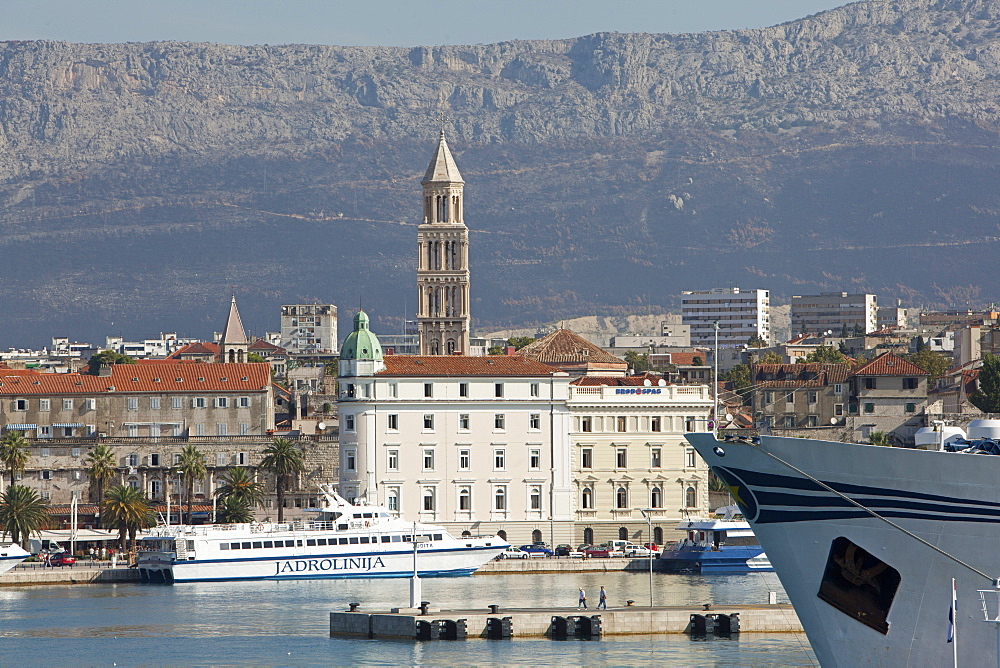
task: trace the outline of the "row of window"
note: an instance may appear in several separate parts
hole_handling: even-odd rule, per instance
[[[342,393],[348,398],[371,398],[371,383],[342,383]],[[434,398],[436,394],[441,395],[440,385],[432,382],[424,382],[423,387],[423,398]],[[387,398],[394,399],[399,398],[399,392],[398,383],[392,382],[386,384]],[[461,381],[458,385],[458,398],[470,398],[470,383]],[[493,398],[502,398],[506,396],[506,384],[502,382],[496,382],[494,385]],[[529,397],[536,398],[540,397],[540,383],[532,381],[529,385]]]
[[[492,492],[492,511],[504,513],[508,511],[509,492],[507,485],[494,485]],[[422,512],[436,512],[438,508],[438,491],[436,487],[428,486],[421,490],[420,508]],[[458,512],[465,513],[472,513],[472,487],[465,486],[458,489]],[[401,490],[397,487],[389,487],[387,491],[386,504],[387,509],[394,512],[400,512],[401,506]],[[529,510],[541,512],[542,508],[542,487],[538,485],[528,489],[528,504]]]
[[[493,419],[493,425],[494,431],[506,431],[507,422],[505,413],[495,413]],[[435,414],[424,414],[422,418],[423,432],[433,432],[435,428]],[[399,414],[387,414],[387,432],[399,432]],[[469,431],[471,427],[471,419],[470,414],[458,414],[458,431]],[[529,416],[529,431],[541,431],[541,414],[532,412]],[[350,432],[356,431],[356,420],[354,414],[345,414],[343,418],[345,431]]]
[[[586,446],[580,448],[580,469],[594,469],[594,447]],[[615,469],[627,469],[629,466],[628,447],[615,447]],[[662,449],[658,447],[652,447],[649,451],[649,467],[655,469],[662,468]],[[693,448],[685,448],[685,468],[694,468],[696,464],[695,452]]]
[[[305,545],[309,547],[318,546],[351,545],[385,543],[410,543],[410,535],[394,534],[393,535],[369,536],[353,536],[334,538],[325,538],[305,539]],[[288,540],[277,540],[245,541],[220,544],[220,550],[234,550],[267,549],[294,547],[303,547],[303,539]],[[443,539],[443,534],[432,534],[432,540],[439,541]]]
[[[198,397],[190,398],[190,408],[206,408],[210,404],[216,408],[226,408],[233,407],[250,408],[250,397],[246,396],[239,397],[216,397],[212,399],[204,397]],[[78,401],[70,398],[61,399],[62,410],[74,410],[77,401],[84,411],[91,411],[96,409],[96,398],[86,398]],[[14,399],[11,403],[11,412],[21,412],[31,410],[31,399]],[[125,397],[126,410],[139,410],[140,397]],[[180,409],[184,407],[184,396],[172,396],[170,399],[171,409]],[[43,412],[52,410],[52,399],[38,399],[38,410]],[[154,410],[161,409],[161,396],[148,397],[148,408]]]
[[[459,448],[458,453],[458,471],[465,471],[471,470],[472,462],[472,448]],[[436,452],[434,448],[425,448],[422,453],[422,471],[434,471],[436,467]],[[400,471],[400,451],[396,449],[388,449],[386,453],[386,471]],[[493,448],[493,471],[506,471],[506,448]],[[344,454],[344,467],[346,471],[357,471],[357,462],[356,449],[345,449]],[[530,448],[528,457],[529,461],[529,470],[540,470],[542,465],[541,454],[541,448]]]
[[[630,503],[630,490],[625,486],[620,486],[615,489],[614,496],[614,510],[632,510]],[[595,510],[596,491],[590,486],[581,489],[580,506],[582,510]],[[661,486],[654,486],[649,491],[649,509],[663,509],[664,498]],[[689,485],[685,491],[685,501],[686,507],[691,508],[697,507],[697,493],[695,487]]]
[[[580,416],[576,419],[576,430],[583,433],[602,432],[622,433],[631,432],[647,432],[660,433],[666,431],[682,430],[688,432],[697,431],[697,427],[700,420],[693,416],[684,417],[682,422],[678,416],[676,425],[673,424],[674,418],[659,416]]]

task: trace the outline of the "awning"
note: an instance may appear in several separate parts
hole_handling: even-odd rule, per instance
[[[59,428],[82,428],[84,425],[81,423],[56,423],[51,426]]]
[[[119,536],[117,532],[81,528],[77,530],[75,540],[78,541],[101,541],[118,540]],[[44,530],[40,532],[40,539],[58,542],[69,542],[72,538],[72,531],[67,529],[65,530]]]
[[[37,429],[37,424],[10,424],[5,427],[5,429],[10,430],[33,430]]]

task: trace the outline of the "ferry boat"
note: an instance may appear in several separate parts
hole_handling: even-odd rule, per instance
[[[160,526],[141,538],[137,564],[142,581],[174,583],[206,581],[408,577],[413,575],[415,566],[420,577],[469,575],[510,546],[500,536],[454,538],[441,526],[400,520],[383,507],[350,503],[338,495],[331,486],[323,485],[320,496],[321,505],[314,520],[289,522],[193,526]]]
[[[773,570],[750,526],[740,515],[736,505],[717,509],[715,518],[689,518],[682,521],[675,529],[685,532],[687,536],[674,545],[665,548],[660,555],[660,563],[667,572],[695,572],[720,574],[741,573]]]
[[[0,575],[12,569],[31,555],[14,542],[4,541],[0,543]]]
[[[767,554],[802,624],[819,662],[826,667],[933,665],[951,665],[956,651],[959,665],[976,666],[997,664],[997,637],[993,625],[984,623],[979,591],[993,588],[993,579],[1000,577],[1000,463],[999,424],[988,430],[992,439],[980,439],[970,424],[969,441],[948,443],[947,450],[921,450],[771,436],[754,439],[730,438],[720,441],[710,433],[687,433],[686,438],[726,484]],[[952,612],[953,577],[958,601]],[[949,642],[950,631],[955,630],[959,645]]]

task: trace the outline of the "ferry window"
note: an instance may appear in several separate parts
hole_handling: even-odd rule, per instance
[[[349,544],[356,545],[354,544],[359,544],[359,537],[354,536],[356,537],[349,537]]]
[[[263,548],[273,548],[273,542],[271,541],[264,541],[263,544]]]
[[[253,549],[261,549],[262,547],[262,541],[257,541],[253,542]]]
[[[295,545],[295,541],[293,540],[286,540],[285,542],[285,546],[288,547],[294,547]]]
[[[296,544],[298,547],[302,547],[302,540],[298,540],[297,539]]]
[[[887,634],[889,629],[887,618],[901,580],[899,571],[868,552],[845,537],[838,537],[832,542],[825,570],[818,593],[819,598],[845,614],[883,634]]]
[[[368,544],[369,542],[369,537],[367,536],[361,536],[360,539],[360,543],[363,544]]]
[[[308,546],[316,546],[316,540],[314,539],[307,539],[306,544]]]
[[[366,518],[372,518],[374,514],[370,513],[363,513],[363,517]]]
[[[242,545],[242,549],[251,549],[251,543],[249,542],[243,542]]]
[[[438,541],[442,540],[442,534],[434,534],[433,536],[433,540]]]
[[[327,544],[327,540],[325,539],[317,539],[317,545],[320,546],[326,546]],[[265,547],[267,547],[267,545],[265,542]]]
[[[228,550],[230,549],[230,545],[227,543],[224,543],[220,544],[220,549],[223,550]]]
[[[392,542],[402,542],[402,536],[398,535],[392,535],[391,538]]]
[[[382,535],[384,536],[381,536],[381,542],[384,543],[388,543],[391,541],[391,537],[386,535]]]
[[[232,543],[231,545],[231,549],[235,550],[239,550],[241,548],[241,544],[239,543]]]
[[[338,542],[340,545],[344,545],[348,544],[348,539],[346,538],[340,538],[339,537]]]

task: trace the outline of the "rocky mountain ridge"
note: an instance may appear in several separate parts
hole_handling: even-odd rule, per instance
[[[473,231],[473,311],[482,326],[539,323],[583,313],[621,314],[674,306],[679,290],[732,284],[771,288],[778,297],[829,289],[868,290],[916,304],[961,304],[993,299],[999,281],[960,270],[964,255],[1000,239],[997,162],[1000,103],[1000,4],[989,0],[867,0],[771,28],[683,35],[601,33],[574,39],[440,47],[235,46],[179,43],[82,44],[19,42],[0,43],[0,254],[9,268],[0,290],[12,344],[60,330],[83,339],[119,326],[138,336],[181,328],[203,336],[234,287],[258,330],[275,329],[277,304],[316,299],[347,305],[361,301],[387,329],[413,310],[413,240],[419,207],[419,179],[442,121],[467,181],[467,221]]]

